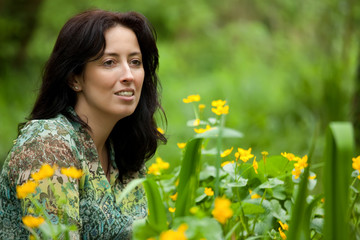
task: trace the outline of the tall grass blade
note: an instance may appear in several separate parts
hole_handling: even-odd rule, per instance
[[[147,180],[143,182],[143,183],[146,193],[148,204],[149,215],[148,216],[148,222],[151,227],[155,229],[159,232],[163,231],[167,229],[167,220],[166,213],[160,193],[158,189],[158,185],[156,183],[153,179],[147,179]]]
[[[178,217],[189,215],[189,208],[195,204],[196,190],[198,186],[200,169],[201,148],[202,144],[202,138],[194,138],[187,143],[185,152],[184,157],[182,161],[180,173],[179,177],[178,194],[178,198],[175,205],[176,209],[175,212],[175,216]]]
[[[349,239],[349,226],[347,216],[349,204],[349,190],[351,170],[351,159],[353,155],[354,143],[354,138],[352,125],[348,122],[332,122],[329,126],[326,138],[326,144],[324,156],[325,159],[324,176],[325,207],[324,232],[324,239],[330,240],[335,239]]]
[[[309,208],[308,204],[306,203],[306,199],[308,195],[308,187],[307,189],[309,175],[309,171],[314,150],[317,136],[317,129],[316,129],[313,137],[308,156],[308,165],[305,169],[301,176],[301,181],[300,181],[298,190],[296,194],[294,206],[292,209],[288,236],[287,237],[288,239],[297,240],[305,240],[310,238],[309,234],[310,218],[309,214],[304,210]]]

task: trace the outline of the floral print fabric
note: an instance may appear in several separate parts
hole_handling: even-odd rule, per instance
[[[45,209],[52,222],[56,223],[62,221],[58,216],[65,213],[70,224],[75,224],[79,231],[71,233],[71,239],[131,239],[131,226],[134,220],[146,217],[147,213],[147,204],[144,190],[142,186],[138,186],[126,197],[120,203],[119,198],[122,191],[131,180],[139,177],[143,177],[144,173],[138,173],[134,175],[125,177],[122,184],[118,178],[118,171],[114,161],[114,153],[110,142],[110,183],[107,179],[99,160],[95,145],[87,131],[77,123],[71,122],[62,114],[53,119],[29,121],[21,131],[3,166],[0,178],[0,239],[28,239],[30,233],[22,226],[21,217],[34,213],[34,208],[29,198],[20,199],[16,198],[16,186],[22,184],[31,178],[31,173],[37,172],[43,164],[58,165],[52,177],[41,181],[32,197],[36,199]],[[80,179],[72,179],[60,173],[60,168],[73,166],[85,172]],[[58,205],[59,201],[65,203],[62,207]],[[71,108],[72,114],[76,114]]]

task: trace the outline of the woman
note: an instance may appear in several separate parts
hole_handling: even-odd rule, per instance
[[[95,10],[82,13],[70,19],[61,30],[53,51],[44,70],[43,80],[39,95],[30,116],[30,121],[23,126],[15,143],[4,164],[0,180],[0,239],[21,239],[28,238],[29,234],[20,221],[24,215],[34,215],[34,207],[30,200],[31,196],[43,206],[52,222],[62,222],[65,218],[58,215],[65,215],[68,222],[77,226],[78,230],[71,233],[71,239],[128,239],[131,235],[131,225],[134,220],[147,216],[147,206],[143,188],[139,186],[130,193],[125,200],[119,202],[119,195],[130,180],[144,175],[144,162],[154,154],[159,141],[166,142],[166,138],[157,131],[154,114],[161,107],[158,99],[157,84],[158,51],[156,46],[155,33],[151,26],[143,16],[137,13],[116,13],[99,10]],[[53,176],[46,180],[40,181],[35,193],[18,200],[16,193],[16,186],[34,178],[34,174],[45,164],[57,167]],[[79,179],[68,177],[62,174],[60,169],[74,167],[82,170],[83,174]],[[59,200],[66,201],[65,206],[59,206]]]

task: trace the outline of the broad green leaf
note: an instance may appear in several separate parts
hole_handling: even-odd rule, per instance
[[[245,179],[241,177],[235,182],[231,182],[227,184],[227,186],[232,188],[243,187],[247,185],[248,179]]]
[[[269,178],[267,182],[264,183],[259,186],[260,189],[273,188],[279,185],[285,184],[284,183],[284,181],[282,181],[276,178]]]
[[[221,137],[224,138],[242,138],[243,136],[244,135],[240,132],[236,130],[229,128],[224,127],[222,130]],[[197,134],[196,133],[195,138],[218,138],[219,136],[219,128],[217,127],[215,127],[203,133]]]
[[[286,212],[281,206],[278,200],[274,200],[274,199],[270,201],[271,214],[276,218],[281,220],[282,222],[286,222]]]
[[[265,212],[265,209],[260,205],[248,202],[243,202],[242,205],[244,212],[245,215],[250,215],[261,214]]]
[[[259,173],[262,172],[266,173],[268,176],[272,177],[276,177],[283,176],[287,174],[290,174],[294,167],[294,162],[289,160],[284,157],[280,155],[276,155],[278,156],[272,156],[267,158],[265,162],[261,161],[258,162],[258,169]]]

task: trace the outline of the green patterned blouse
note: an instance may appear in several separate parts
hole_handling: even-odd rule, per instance
[[[99,160],[95,145],[87,131],[77,123],[71,122],[64,116],[60,114],[56,118],[44,120],[30,120],[21,131],[3,166],[0,178],[0,239],[28,239],[30,233],[23,227],[21,217],[32,213],[34,208],[28,197],[20,200],[16,196],[16,186],[22,184],[31,178],[31,173],[37,172],[43,164],[57,165],[58,167],[53,176],[40,182],[33,197],[45,208],[46,213],[53,223],[61,222],[58,212],[65,212],[70,223],[77,225],[78,231],[71,233],[71,239],[130,239],[133,220],[147,217],[147,204],[144,190],[142,186],[138,186],[121,201],[119,197],[126,184],[135,178],[144,177],[144,173],[138,173],[134,175],[125,177],[122,184],[118,178],[118,170],[115,164],[113,149],[110,145],[110,158],[111,162],[110,173],[110,183],[107,179]],[[61,168],[72,166],[81,169],[84,173],[80,179],[73,179],[59,173]],[[65,200],[66,204],[62,207],[58,205],[59,200]],[[69,110],[74,114],[74,110]]]

